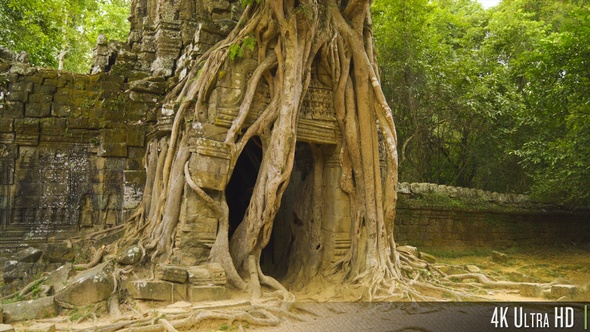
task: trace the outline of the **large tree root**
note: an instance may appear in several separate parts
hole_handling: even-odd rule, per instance
[[[97,265],[101,260],[106,250],[106,246],[104,245],[97,250],[95,252],[90,262],[82,264],[78,264],[74,265],[74,269],[79,270],[84,270],[89,269]]]
[[[46,274],[45,272],[41,277],[33,281],[26,285],[18,291],[17,291],[6,296],[0,298],[0,302],[1,301],[14,298],[25,299],[27,295],[29,295],[36,286],[42,283],[47,279]]]
[[[197,310],[181,314],[168,314],[165,319],[161,313],[155,316],[126,320],[111,324],[96,326],[90,329],[82,329],[73,331],[97,331],[101,332],[122,331],[165,331],[170,332],[190,329],[205,321],[218,320],[226,321],[230,325],[236,322],[242,322],[257,326],[276,326],[281,322],[280,318],[265,308],[259,307],[252,307],[248,310],[229,309],[227,310]]]
[[[486,287],[500,289],[519,289],[520,286],[524,284],[531,285],[535,285],[543,289],[549,289],[555,283],[528,283],[505,281],[498,281],[492,280],[485,275],[480,273],[468,273],[466,274],[461,274],[449,275],[443,278],[446,280],[459,280],[459,281],[472,279],[476,281],[476,284],[482,285]]]
[[[398,251],[401,264],[401,274],[395,278],[386,275],[385,271],[373,271],[360,274],[347,282],[346,279],[336,278],[337,273],[333,269],[323,277],[334,278],[334,282],[340,283],[356,292],[359,301],[408,301],[464,301],[468,300],[481,301],[487,300],[483,295],[489,293],[485,289],[508,290],[517,290],[523,285],[533,285],[545,290],[550,288],[554,283],[537,283],[494,280],[482,273],[468,273],[447,275],[438,267],[425,261],[418,257],[418,252],[408,247]]]

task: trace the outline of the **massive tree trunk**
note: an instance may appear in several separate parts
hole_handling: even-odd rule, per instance
[[[269,0],[248,5],[235,29],[226,38],[208,51],[184,79],[179,82],[166,98],[166,102],[179,104],[170,135],[151,141],[146,159],[148,178],[142,206],[126,238],[138,236],[154,260],[166,261],[173,253],[175,230],[178,224],[183,192],[188,185],[218,218],[219,228],[208,260],[222,264],[230,281],[235,287],[250,291],[253,297],[261,297],[261,284],[285,292],[282,285],[263,273],[260,266],[261,252],[269,242],[274,222],[293,169],[300,107],[310,85],[312,67],[322,66],[330,78],[335,112],[342,139],[337,146],[340,166],[342,170],[340,185],[350,200],[351,242],[349,252],[329,269],[320,269],[322,205],[320,201],[323,177],[323,157],[319,148],[311,146],[314,165],[309,183],[315,202],[311,203],[306,234],[291,254],[310,258],[289,269],[301,278],[310,279],[316,276],[342,272],[346,280],[366,286],[371,297],[382,290],[388,293],[408,292],[394,240],[394,224],[397,176],[397,141],[393,119],[381,89],[374,53],[368,0],[334,1],[307,1]],[[229,213],[224,191],[200,188],[191,168],[191,158],[201,158],[190,146],[206,135],[208,103],[216,80],[232,69],[236,49],[248,53],[246,40],[251,46],[253,37],[257,41],[251,55],[257,63],[248,80],[246,89],[240,100],[239,111],[220,143],[227,148],[229,159],[228,172],[232,172],[247,142],[255,136],[260,137],[263,156],[251,199],[243,220],[229,240]],[[263,85],[267,86],[270,97],[264,109],[249,126],[245,124],[258,88]],[[219,179],[228,182],[230,175]]]

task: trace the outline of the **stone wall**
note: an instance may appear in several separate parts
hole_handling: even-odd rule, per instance
[[[165,135],[169,132],[177,104],[159,105],[167,88],[183,78],[205,51],[231,31],[242,9],[237,1],[202,1],[197,4],[183,0],[172,4],[156,0],[136,0],[132,6],[130,33],[127,42],[109,41],[99,35],[89,75],[39,68],[19,61],[25,59],[0,46],[0,250],[14,249],[15,245],[24,245],[72,235],[77,231],[88,232],[118,225],[135,209],[141,199],[145,177],[143,161],[149,139]]]
[[[590,211],[567,211],[558,206],[534,201],[523,195],[500,194],[473,189],[421,183],[401,183],[398,189],[399,197],[395,226],[397,243],[420,246],[445,247],[502,247],[536,245],[555,246],[577,244],[590,244]]]
[[[25,59],[0,46],[0,251],[61,238],[114,226],[122,223],[141,201],[145,179],[143,161],[149,139],[168,134],[177,105],[159,105],[167,88],[183,78],[201,55],[231,30],[242,9],[236,1],[202,1],[197,4],[184,0],[171,5],[158,0],[138,0],[133,3],[130,33],[127,42],[109,41],[99,35],[89,75],[39,68],[19,61]],[[187,11],[187,6],[197,6]]]
[[[17,244],[44,241],[49,237],[73,235],[77,230],[90,231],[118,225],[137,205],[142,195],[144,179],[143,162],[146,136],[155,120],[155,116],[151,111],[165,88],[163,79],[140,77],[133,78],[105,73],[86,75],[33,67],[25,63],[0,60],[0,246],[6,248]]]

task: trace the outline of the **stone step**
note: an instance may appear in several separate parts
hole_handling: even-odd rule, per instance
[[[4,256],[12,254],[19,250],[27,247],[34,246],[46,243],[48,241],[43,238],[41,239],[30,239],[26,240],[20,239],[9,239],[11,240],[0,239],[0,256]]]
[[[13,325],[5,324],[0,324],[0,332],[15,332],[15,329],[11,326]]]
[[[130,294],[134,299],[154,301],[162,301],[171,303],[181,301],[199,302],[224,300],[228,298],[228,294],[224,286],[211,285],[205,286],[194,286],[189,284],[185,284],[163,281],[138,280],[127,283],[126,287]]]

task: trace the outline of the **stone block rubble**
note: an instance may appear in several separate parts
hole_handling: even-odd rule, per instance
[[[115,294],[115,269],[124,267],[125,256],[107,258],[101,263],[89,269],[76,272],[71,262],[60,264],[43,262],[44,251],[33,246],[17,252],[4,263],[4,281],[7,285],[2,288],[0,295],[6,296],[10,292],[19,292],[26,283],[33,286],[21,295],[11,297],[9,302],[0,306],[0,324],[54,317],[65,309],[81,308],[102,303],[106,304]],[[220,301],[228,298],[227,281],[223,268],[217,263],[189,266],[158,264],[154,280],[139,280],[135,277],[120,279],[125,281],[123,287],[135,300],[160,301],[170,303],[181,301],[196,303],[206,301]],[[11,277],[16,269],[21,279]],[[11,326],[5,324],[6,331],[10,331]],[[127,252],[134,252],[132,247]]]
[[[158,301],[172,302],[185,301],[194,302],[222,300],[227,298],[226,281],[225,273],[219,264],[210,263],[203,265],[186,267],[171,265],[160,264],[156,274],[157,280],[138,280],[132,281],[127,284],[127,288],[131,296],[136,299]]]

